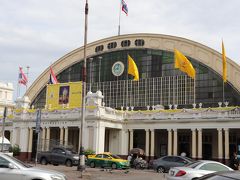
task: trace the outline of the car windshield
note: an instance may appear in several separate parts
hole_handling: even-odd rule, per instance
[[[186,165],[186,167],[193,168],[197,167],[198,165],[202,163],[203,162],[197,161],[193,161],[195,162],[192,162]]]
[[[121,159],[119,156],[115,155],[112,154],[111,156],[116,159]]]
[[[28,168],[33,167],[31,165],[24,163],[21,161],[11,156],[7,155],[4,156],[6,156],[16,163],[16,164],[25,168]]]
[[[186,157],[183,158],[185,159],[192,163],[193,162],[197,162],[192,159],[187,157]]]

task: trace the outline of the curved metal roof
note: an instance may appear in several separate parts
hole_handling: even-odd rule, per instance
[[[215,70],[218,74],[222,75],[222,55],[218,52],[208,47],[197,42],[192,41],[188,39],[168,35],[158,34],[147,34],[143,33],[141,34],[130,34],[118,36],[111,37],[99,40],[88,44],[87,47],[87,57],[95,56],[95,55],[124,49],[139,48],[159,49],[161,50],[174,51],[174,48],[178,49],[184,54],[198,61]],[[52,67],[56,75],[62,72],[62,71],[83,59],[83,46],[70,52],[53,63]],[[49,80],[50,71],[50,67],[48,67],[33,83],[27,91],[25,95],[29,97],[30,101],[33,101],[35,98],[45,86]],[[240,66],[231,60],[227,58],[227,80],[240,92],[240,84],[237,77],[240,77]],[[121,47],[121,42],[124,40],[130,40],[132,44],[128,47]],[[135,39],[144,39],[144,46],[135,46]],[[106,45],[111,42],[117,42],[117,47],[109,50]],[[104,47],[103,51],[95,53],[95,48],[101,45],[105,46]]]

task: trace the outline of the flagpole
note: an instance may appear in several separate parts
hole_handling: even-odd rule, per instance
[[[19,81],[20,69],[18,73],[17,84],[17,98],[18,98],[20,94],[20,90]]]
[[[223,80],[223,104],[225,100],[225,91],[224,84],[225,84]]]
[[[195,80],[196,76],[194,79],[194,104],[196,104],[196,87],[195,82],[196,84],[196,78]]]
[[[28,77],[29,73],[29,68],[31,67],[27,66],[27,74],[26,72],[27,79],[29,82],[29,77],[28,79],[29,75]],[[26,84],[26,90],[27,92],[28,85],[28,81]]]
[[[82,177],[82,173],[85,169],[85,159],[83,143],[83,133],[85,117],[85,108],[86,90],[86,61],[87,57],[86,52],[87,46],[87,42],[88,18],[88,0],[86,0],[85,5],[85,17],[84,34],[84,56],[83,69],[82,86],[82,99],[81,116],[80,133],[80,145],[79,156],[79,160],[77,169],[81,172],[81,179]]]
[[[119,13],[119,19],[118,32],[118,36],[120,36],[120,28],[121,14],[121,5],[122,1],[120,0],[120,4]]]

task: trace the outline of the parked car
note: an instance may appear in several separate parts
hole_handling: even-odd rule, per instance
[[[208,174],[215,172],[222,171],[234,171],[231,168],[219,162],[207,160],[200,160],[202,161],[197,161],[188,165],[184,167],[174,167],[170,169],[168,175],[166,176],[168,180],[193,180],[197,179],[202,176]]]
[[[151,165],[155,171],[156,170],[159,174],[160,173],[168,172],[171,167],[182,166],[184,166],[190,163],[194,162],[195,161],[187,157],[177,156],[165,156],[163,157],[162,157],[153,161],[152,160],[152,165]]]
[[[37,161],[44,165],[46,165],[49,163],[53,164],[54,165],[64,164],[69,167],[73,166],[74,165],[78,165],[79,157],[79,155],[75,153],[68,149],[61,147],[56,147],[51,150],[53,151],[42,152],[38,153],[37,159],[39,160]]]
[[[89,155],[87,161],[87,165],[88,165],[92,168],[97,167],[101,167],[106,168],[104,167],[109,167],[113,169],[125,169],[129,168],[129,162],[126,160],[122,159],[118,156],[110,153],[108,152],[104,152],[104,153],[93,155]]]
[[[240,180],[240,172],[238,171],[219,171],[221,172],[217,172],[205,175],[197,179],[200,180],[209,180],[207,179],[216,180]]]
[[[49,180],[67,180],[67,177],[63,174],[59,172],[54,171],[50,171],[42,169],[39,169],[35,167],[33,167],[18,160],[13,157],[10,156],[3,153],[0,153],[0,179],[3,180],[30,180],[34,179]]]

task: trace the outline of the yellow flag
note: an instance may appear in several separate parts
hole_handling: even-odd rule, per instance
[[[179,70],[181,70],[183,72],[187,73],[187,75],[194,79],[195,79],[195,74],[196,74],[195,70],[192,65],[190,61],[179,51],[175,49],[174,51],[175,57],[175,68],[179,68]]]
[[[70,108],[81,107],[82,105],[82,82],[71,82],[69,83],[70,87],[69,103]]]
[[[139,80],[139,76],[138,69],[134,61],[131,57],[132,56],[128,55],[128,74],[130,74],[134,76],[134,80],[137,81]]]
[[[59,103],[59,90],[60,84],[49,84],[48,83],[47,88],[46,103],[49,108],[54,109],[58,108],[59,104],[58,101]]]
[[[227,80],[227,72],[226,61],[226,57],[224,45],[223,40],[222,43],[222,54],[223,68],[223,81],[226,82]]]

